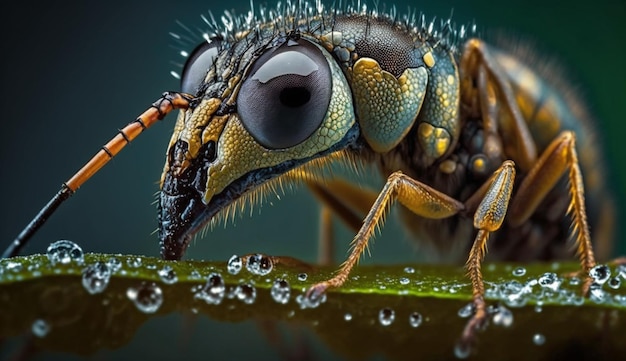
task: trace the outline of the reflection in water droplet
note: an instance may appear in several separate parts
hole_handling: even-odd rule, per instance
[[[523,276],[526,274],[526,269],[523,267],[516,267],[512,272],[513,275],[518,277]]]
[[[403,277],[399,279],[399,283],[402,285],[407,285],[411,282],[410,281],[408,278],[404,277]]]
[[[589,276],[594,279],[594,283],[597,283],[601,285],[605,283],[610,277],[611,276],[611,272],[608,266],[604,265],[596,265],[596,266],[592,268],[589,272]]]
[[[49,261],[52,265],[61,264],[69,264],[70,262],[74,262],[80,265],[84,264],[84,255],[82,249],[75,243],[68,240],[60,240],[51,244],[47,249],[47,257]]]
[[[235,291],[236,298],[246,304],[253,304],[256,299],[257,294],[256,292],[256,288],[253,286],[249,284],[238,285]]]
[[[306,281],[308,277],[309,276],[305,273],[299,273],[297,277],[299,281]]]
[[[204,300],[208,304],[217,305],[221,303],[224,297],[226,292],[226,288],[223,279],[220,274],[216,273],[212,273],[207,277],[207,281],[204,287],[194,294],[194,298],[197,299]]]
[[[153,282],[149,283],[143,282],[138,288],[130,287],[127,290],[127,297],[134,303],[138,310],[145,313],[155,313],[159,309],[163,302],[163,294],[161,288]]]
[[[621,285],[621,281],[619,277],[617,276],[615,276],[608,281],[608,286],[613,289],[619,289]]]
[[[551,272],[547,272],[540,276],[538,280],[538,284],[543,288],[552,290],[553,291],[557,291],[559,288],[562,282],[556,274]]]
[[[395,312],[393,309],[389,308],[384,308],[379,311],[379,313],[378,317],[379,323],[383,326],[388,326],[392,324],[394,322],[395,318]]]
[[[103,262],[97,262],[94,264],[90,265],[83,270],[82,275],[82,284],[85,289],[88,293],[92,294],[96,294],[101,293],[105,290],[108,285],[111,275],[111,271],[107,264]]]
[[[260,254],[252,255],[248,258],[246,265],[247,270],[251,273],[257,275],[263,276],[269,274],[273,268],[273,264],[271,259],[267,256]]]
[[[421,314],[417,312],[412,312],[409,316],[409,322],[410,326],[415,328],[419,327],[422,323],[423,322],[423,318]]]
[[[163,283],[168,284],[173,284],[177,282],[178,278],[175,272],[170,265],[165,265],[163,268],[158,271],[158,274]]]
[[[539,346],[544,344],[545,342],[545,336],[539,333],[538,333],[534,335],[533,336],[533,342],[534,344]]]
[[[277,303],[284,304],[288,303],[290,298],[291,290],[289,284],[286,280],[282,279],[276,279],[273,284],[270,292],[272,297]]]
[[[238,256],[236,255],[232,255],[228,261],[227,266],[227,271],[231,274],[235,275],[239,273],[242,269],[243,265],[242,259]]]
[[[46,336],[50,331],[50,326],[45,320],[41,319],[36,319],[33,323],[31,327],[31,330],[33,334],[37,337],[42,338]]]
[[[404,270],[404,272],[409,274],[413,274],[415,273],[415,269],[412,267],[405,267]]]

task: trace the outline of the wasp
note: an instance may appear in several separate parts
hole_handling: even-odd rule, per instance
[[[399,205],[401,218],[416,240],[464,264],[473,290],[474,313],[462,333],[461,341],[471,343],[487,317],[481,266],[488,244],[494,260],[520,261],[571,258],[571,238],[584,274],[596,264],[593,240],[602,240],[600,256],[611,246],[613,204],[604,184],[603,165],[588,115],[579,101],[546,71],[536,71],[533,64],[513,50],[501,48],[479,39],[472,27],[458,26],[448,20],[437,23],[415,13],[399,16],[396,11],[382,12],[358,6],[327,10],[320,2],[282,5],[243,16],[226,17],[223,26],[209,20],[212,34],[191,53],[181,74],[181,91],[164,93],[153,105],[123,129],[71,178],[9,246],[3,256],[12,257],[67,198],[138,135],[175,110],[179,111],[160,182],[158,215],[161,256],[169,260],[181,260],[194,235],[208,225],[255,202],[280,184],[305,183],[321,202],[323,210],[341,219],[356,233],[348,256],[334,277],[310,287],[306,296],[316,299],[330,289],[343,286],[392,204]],[[332,164],[345,163],[347,169],[374,168],[384,181],[384,186],[376,191],[364,190],[326,171]]]

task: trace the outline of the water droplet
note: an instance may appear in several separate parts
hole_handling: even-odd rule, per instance
[[[282,279],[276,279],[273,284],[270,292],[272,297],[277,303],[284,304],[288,303],[291,294],[291,290],[289,284],[286,280]]]
[[[616,268],[616,272],[621,278],[626,280],[626,264],[618,264]]]
[[[51,327],[50,326],[45,320],[41,319],[36,319],[33,323],[31,327],[31,330],[33,334],[37,337],[42,338],[46,336],[49,332]]]
[[[309,276],[305,273],[299,273],[297,277],[299,281],[306,281],[308,277]]]
[[[581,279],[577,277],[573,277],[569,279],[569,284],[572,286],[577,286],[581,285]]]
[[[311,297],[307,297],[304,295],[299,295],[296,297],[296,301],[300,306],[301,309],[313,308],[317,308],[322,303],[326,302],[326,295],[324,292],[321,296],[315,297],[309,296]]]
[[[378,317],[379,323],[383,326],[388,326],[392,324],[394,322],[395,318],[395,312],[393,309],[389,308],[384,308],[379,311],[379,313]]]
[[[149,270],[153,270],[157,269],[157,265],[155,264],[154,264],[150,263],[152,264],[148,264],[144,267]]]
[[[474,306],[471,302],[467,304],[460,309],[459,309],[457,313],[459,317],[463,318],[467,318],[471,316],[474,312]]]
[[[423,322],[423,318],[421,314],[417,312],[412,312],[409,316],[409,322],[410,326],[415,328],[419,327],[422,323]]]
[[[143,282],[138,288],[130,287],[127,290],[127,296],[135,305],[139,311],[146,313],[155,313],[160,307],[163,302],[163,296],[161,288],[153,282],[149,283]]]
[[[163,268],[158,271],[158,274],[163,283],[168,284],[173,284],[177,282],[178,278],[175,272],[170,265],[165,265]]]
[[[94,264],[90,265],[83,270],[82,275],[82,284],[85,289],[88,293],[92,294],[96,294],[101,293],[105,290],[108,285],[111,275],[111,271],[107,264],[103,262],[97,262]]]
[[[235,275],[239,273],[242,269],[243,265],[242,259],[238,256],[236,255],[232,255],[234,256],[231,256],[227,263],[227,271],[231,274]]]
[[[269,274],[273,268],[273,264],[271,258],[267,256],[259,254],[249,256],[246,265],[247,270],[251,273],[257,275],[263,276]]]
[[[539,333],[538,333],[534,335],[533,336],[533,342],[534,344],[539,346],[544,344],[545,342],[545,336]]]
[[[74,262],[80,265],[84,264],[84,255],[82,249],[75,243],[68,240],[60,240],[51,244],[47,249],[47,257],[49,261],[52,265],[61,264],[68,264]]]
[[[226,288],[223,279],[220,274],[216,273],[212,273],[207,277],[207,281],[204,287],[194,294],[194,298],[197,299],[204,300],[208,304],[217,305],[221,303],[224,297],[226,292]]]
[[[111,273],[114,273],[120,270],[122,266],[122,263],[118,258],[114,257],[110,257],[107,261],[106,263]]]
[[[415,269],[412,267],[405,267],[404,270],[404,272],[409,274],[413,274],[415,273]]]
[[[621,281],[619,277],[615,276],[608,281],[608,286],[613,289],[619,289],[621,284]]]
[[[142,259],[139,257],[132,257],[127,260],[127,262],[128,266],[132,268],[138,268],[142,266]]]
[[[596,266],[592,268],[589,272],[589,276],[594,279],[594,283],[597,283],[601,285],[605,283],[610,277],[611,276],[611,272],[608,266],[604,265],[596,265]]]
[[[608,294],[602,289],[602,284],[594,282],[590,285],[589,290],[589,299],[596,303],[604,303],[608,297],[607,298]]]
[[[235,296],[236,294],[237,299],[245,303],[246,304],[253,304],[256,299],[257,294],[256,292],[256,288],[249,284],[246,284],[242,285],[238,285],[235,291]]]
[[[461,341],[457,342],[454,348],[454,352],[455,356],[459,359],[465,359],[469,357],[471,352],[471,346],[467,343],[465,343]]]
[[[190,273],[189,278],[192,279],[198,279],[202,278],[202,277],[199,271],[195,270],[194,270]]]
[[[411,282],[410,281],[408,278],[404,277],[403,277],[399,279],[399,283],[402,285],[407,285]]]
[[[344,320],[348,322],[352,320],[353,316],[351,315],[353,314],[348,313],[344,314]]]
[[[507,308],[502,305],[497,305],[493,306],[489,306],[488,313],[491,314],[492,320],[494,324],[498,326],[509,327],[513,324],[513,313]]]
[[[559,288],[562,282],[556,274],[551,272],[547,272],[540,276],[538,280],[538,284],[543,288],[548,289],[553,291],[557,291]]]
[[[520,277],[525,275],[526,273],[526,269],[523,267],[516,267],[512,272],[513,275],[517,277]]]
[[[6,271],[10,271],[16,273],[20,273],[23,268],[22,264],[18,262],[10,261],[6,263],[5,266]]]

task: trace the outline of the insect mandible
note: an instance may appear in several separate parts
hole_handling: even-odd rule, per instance
[[[452,244],[465,245],[468,272],[474,288],[476,312],[465,332],[467,338],[485,317],[480,265],[488,237],[491,253],[497,259],[515,260],[567,258],[569,225],[574,222],[573,234],[584,271],[595,265],[587,217],[594,231],[609,232],[599,221],[609,209],[599,207],[604,198],[599,156],[587,129],[586,117],[549,82],[515,57],[471,36],[448,22],[432,25],[420,17],[399,19],[392,15],[358,10],[328,11],[312,6],[280,8],[266,19],[255,19],[249,28],[224,29],[215,24],[215,36],[191,55],[183,74],[183,93],[168,93],[106,145],[89,164],[67,182],[62,190],[15,242],[4,256],[12,256],[54,209],[136,135],[174,109],[182,109],[170,145],[161,185],[159,231],[164,259],[181,259],[192,235],[221,213],[232,211],[274,182],[304,181],[324,203],[357,232],[351,254],[336,277],[313,287],[309,293],[314,298],[330,287],[340,287],[361,254],[388,206],[397,201],[402,205],[402,216],[420,241],[443,247]],[[326,163],[337,161],[373,163],[388,182],[376,193],[358,190],[340,180],[328,179],[319,172]],[[578,162],[577,149],[585,149],[586,162]],[[570,207],[571,220],[564,217]]]

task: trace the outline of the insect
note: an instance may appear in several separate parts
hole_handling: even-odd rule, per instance
[[[330,288],[342,286],[390,205],[400,203],[403,218],[418,240],[445,251],[453,245],[461,250],[453,257],[466,259],[468,272],[475,293],[474,302],[476,310],[462,337],[469,342],[486,316],[480,267],[488,241],[493,258],[513,260],[569,258],[567,239],[572,233],[584,271],[596,264],[590,240],[610,238],[589,233],[589,223],[593,231],[609,235],[611,226],[599,222],[612,214],[602,181],[602,166],[583,111],[562,95],[561,90],[517,57],[473,37],[471,30],[446,22],[432,23],[417,15],[404,17],[358,9],[324,10],[321,4],[283,7],[255,18],[233,17],[230,28],[213,24],[214,34],[191,55],[182,74],[182,93],[168,92],[107,144],[87,166],[77,173],[7,251],[5,256],[13,255],[57,207],[107,161],[146,128],[176,108],[181,110],[167,153],[159,205],[159,236],[164,259],[181,259],[193,234],[215,218],[234,211],[279,182],[306,182],[323,203],[355,230],[354,247],[336,277],[313,287],[308,294],[315,298]],[[374,166],[387,182],[376,194],[359,190],[340,180],[328,179],[323,168],[334,161],[359,166],[363,163]]]

